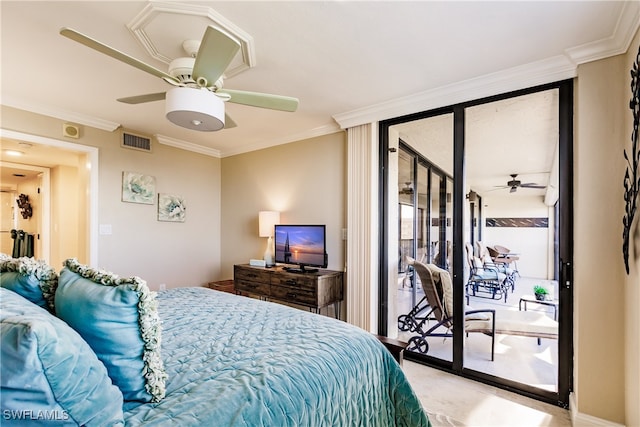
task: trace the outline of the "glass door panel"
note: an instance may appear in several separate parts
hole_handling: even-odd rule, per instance
[[[429,172],[428,167],[423,164],[418,164],[417,171],[417,180],[416,203],[417,207],[416,218],[416,224],[417,228],[416,233],[417,244],[416,253],[416,259],[421,262],[428,262],[429,250],[429,227],[427,222],[429,206],[428,199],[428,185],[429,181],[428,176]]]
[[[442,147],[452,145],[453,125],[452,113],[419,120],[390,128],[389,137],[395,135],[398,139],[398,209],[399,265],[399,278],[396,311],[398,318],[398,337],[410,343],[407,350],[421,357],[440,359],[449,362],[453,361],[453,341],[449,321],[439,325],[444,319],[441,308],[435,309],[425,297],[425,286],[434,288],[435,284],[418,268],[412,268],[411,258],[423,264],[434,264],[447,268],[450,264],[453,223],[451,193],[453,189],[451,174],[453,166],[451,155],[446,155]]]
[[[554,159],[558,151],[558,89],[544,91],[465,108],[465,135],[466,195],[475,194],[474,201],[468,196],[466,210],[470,216],[465,233],[465,242],[472,245],[474,255],[483,259],[484,264],[499,270],[500,274],[495,283],[486,286],[481,281],[469,292],[468,303],[475,309],[496,309],[496,319],[517,316],[511,334],[497,334],[495,344],[495,360],[490,362],[490,338],[481,334],[469,334],[465,341],[464,367],[550,391],[557,391],[558,365],[558,340],[523,336],[516,322],[551,323],[556,319],[558,286],[555,279],[554,230],[548,225],[553,223],[555,201],[551,189],[558,186],[553,182],[558,164]],[[532,289],[537,285],[545,287],[550,295],[548,300],[537,303]],[[472,227],[471,218],[477,219],[477,227]],[[487,149],[487,140],[492,140],[490,153]],[[482,200],[481,211],[475,200]]]
[[[398,161],[398,244],[399,251],[398,262],[398,296],[397,300],[399,305],[408,305],[412,306],[416,304],[416,298],[415,291],[413,269],[410,265],[409,261],[415,258],[415,215],[414,190],[415,160],[412,155],[401,148],[399,152]]]

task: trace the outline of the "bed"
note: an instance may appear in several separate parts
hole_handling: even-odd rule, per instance
[[[60,420],[48,420],[57,425],[122,425],[120,418],[129,426],[430,426],[427,416],[399,365],[376,337],[345,322],[278,304],[225,293],[205,288],[193,287],[151,293],[161,327],[161,342],[157,342],[164,375],[161,396],[146,402],[141,399],[127,399],[127,392],[117,384],[110,370],[106,370],[115,384],[89,389],[90,398],[106,408],[99,414],[74,407],[82,397],[77,389],[93,382],[92,376],[105,376],[102,367],[94,363],[68,396],[53,389],[54,412]],[[29,410],[32,418],[34,405],[25,404],[24,397],[10,399],[15,387],[5,360],[10,360],[11,345],[5,345],[5,338],[11,335],[17,316],[29,317],[31,334],[33,322],[50,321],[60,343],[61,320],[47,312],[46,305],[27,307],[12,290],[1,289],[3,347],[2,380],[2,410]],[[57,314],[65,316],[64,289],[62,284],[55,293]],[[41,348],[36,351],[46,374],[50,368]],[[110,407],[112,395],[125,396],[120,411],[116,410],[118,400]],[[4,416],[3,423],[19,425],[21,420]],[[85,342],[92,344],[92,338],[78,328]],[[79,313],[77,301],[73,301],[73,313]],[[110,340],[103,332],[99,335],[101,342]],[[97,396],[108,389],[109,397]],[[105,287],[110,293],[116,286],[110,285]],[[40,334],[35,341],[40,345],[43,340]],[[98,358],[108,366],[109,358]],[[74,325],[74,319],[67,319],[66,324]],[[75,364],[70,370],[79,372]],[[16,382],[25,381],[25,374]],[[97,355],[99,348],[91,345]],[[72,347],[85,346],[76,342]],[[18,366],[17,372],[27,368]]]

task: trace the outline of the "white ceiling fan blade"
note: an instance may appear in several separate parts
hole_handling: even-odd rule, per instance
[[[215,93],[227,93],[230,97],[229,102],[252,106],[263,108],[293,112],[297,109],[299,102],[297,98],[284,96],[253,92],[229,89],[223,89]]]
[[[195,80],[205,78],[207,80],[206,86],[212,86],[222,75],[233,59],[240,48],[240,44],[235,39],[223,32],[211,26],[208,26],[200,45],[193,68],[192,74]]]
[[[235,121],[227,114],[225,114],[225,124],[224,129],[227,129],[237,127],[237,125]]]
[[[157,93],[141,95],[129,97],[120,98],[116,100],[123,103],[132,104],[137,104],[156,101],[163,100],[166,96],[166,92],[160,92],[162,93]]]
[[[68,38],[125,63],[146,72],[169,81],[178,82],[174,77],[154,67],[140,61],[126,54],[108,46],[72,29],[64,27],[60,30],[60,34]]]

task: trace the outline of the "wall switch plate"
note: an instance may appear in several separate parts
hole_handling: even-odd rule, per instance
[[[99,227],[99,234],[102,235],[111,235],[112,233],[112,225],[110,224],[100,224]]]

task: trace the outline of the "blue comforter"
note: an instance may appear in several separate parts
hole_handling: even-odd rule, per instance
[[[277,304],[233,295],[202,288],[180,288],[158,293],[159,313],[163,323],[162,356],[168,375],[166,398],[160,403],[125,406],[126,426],[324,426],[430,426],[426,415],[400,367],[374,336],[344,322]]]

